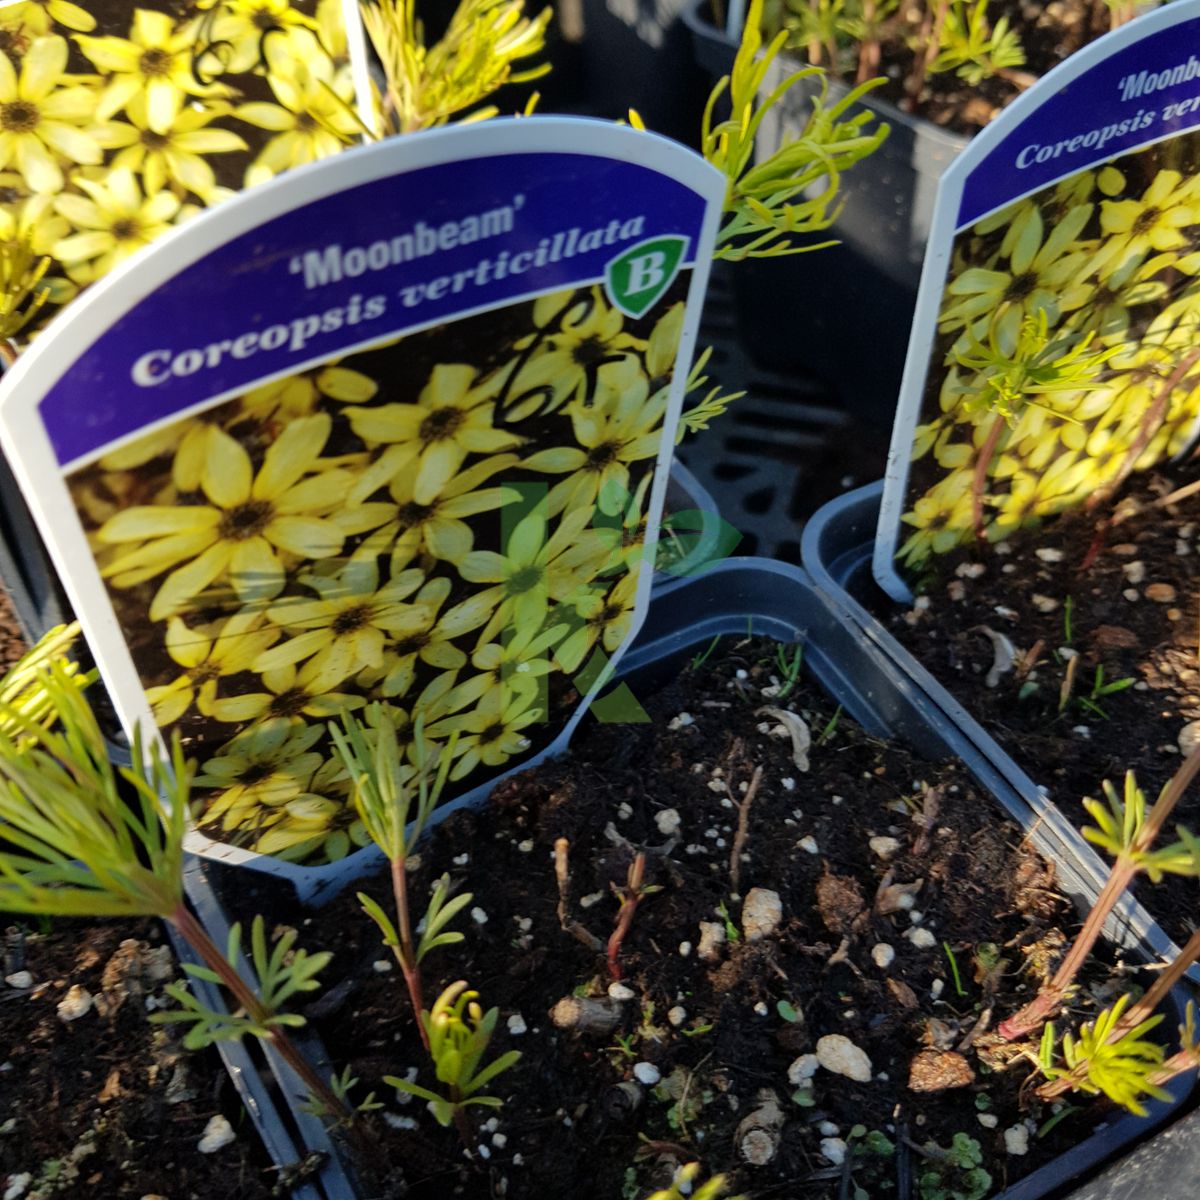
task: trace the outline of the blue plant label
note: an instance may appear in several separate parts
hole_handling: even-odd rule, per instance
[[[327,727],[344,716],[397,728],[410,778],[424,753],[452,755],[450,798],[461,804],[562,741],[606,679],[645,612],[670,458],[723,198],[722,177],[690,151],[650,134],[597,122],[543,118],[497,121],[392,140],[294,170],[185,223],[89,289],[44,331],[0,384],[0,435],[125,724],[180,738],[197,764],[195,849],[308,881],[346,877],[367,841]]]
[[[1137,19],[1081,50],[1039,81],[976,137],[942,177],[897,413],[874,557],[874,575],[887,592],[901,601],[938,573],[939,556],[964,545],[997,543],[1066,509],[1111,496],[1130,474],[1178,453],[1192,442],[1200,419],[1200,358],[1195,349],[1200,300],[1200,1],[1178,0]]]

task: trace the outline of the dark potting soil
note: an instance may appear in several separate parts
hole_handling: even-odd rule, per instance
[[[1200,646],[1200,492],[1159,508],[1154,503],[1200,476],[1196,462],[1134,476],[1115,511],[1118,523],[1097,535],[1098,513],[1075,512],[1013,538],[1007,547],[968,547],[938,559],[938,577],[927,584],[924,610],[893,614],[888,625],[900,640],[982,723],[1078,828],[1090,821],[1080,801],[1099,796],[1105,779],[1120,788],[1126,771],[1132,770],[1150,802],[1180,764],[1182,750],[1200,727]],[[1141,884],[1137,897],[1178,942],[1196,929],[1200,883],[1170,875],[1157,885]],[[985,627],[1005,635],[1016,649],[1016,667],[988,686],[995,651]],[[1200,787],[1192,786],[1170,821],[1200,831]],[[1069,701],[1061,700],[1070,654],[1079,655]],[[1120,690],[1100,695],[1100,687],[1131,681]]]
[[[161,1196],[176,1200],[267,1200],[279,1178],[247,1119],[216,1052],[184,1052],[172,1027],[150,1025],[145,1000],[162,996],[163,984],[181,973],[157,923],[149,920],[57,919],[42,926],[33,918],[0,913],[0,926],[5,926],[0,977],[0,1193],[32,1198],[109,1198]],[[7,594],[0,587],[0,672],[14,664],[25,649]],[[197,1149],[211,1118],[224,1113],[236,1133],[235,1141],[210,1155]],[[58,1007],[77,987],[96,999],[74,1020],[61,1020]],[[78,991],[64,1012],[83,1006]],[[30,1175],[26,1188],[16,1191],[15,1180]]]
[[[568,756],[500,784],[483,811],[457,813],[440,826],[409,876],[416,910],[443,871],[475,897],[456,923],[466,940],[424,960],[426,1004],[454,979],[466,979],[501,1015],[488,1057],[516,1047],[524,1057],[489,1089],[506,1100],[502,1110],[469,1109],[480,1155],[474,1164],[417,1100],[400,1105],[381,1077],[412,1071],[420,1084],[438,1087],[424,1061],[402,980],[350,889],[321,911],[296,911],[273,885],[237,876],[228,892],[243,918],[265,908],[271,920],[298,926],[305,948],[333,950],[321,996],[306,1010],[338,1069],[345,1066],[386,1103],[369,1121],[390,1172],[363,1191],[368,1196],[566,1197],[605,1200],[644,1196],[692,1158],[756,1197],[838,1197],[844,1170],[828,1159],[856,1125],[902,1145],[900,1155],[850,1154],[855,1184],[873,1198],[893,1194],[901,1161],[918,1176],[940,1169],[967,1192],[960,1175],[927,1155],[929,1142],[948,1148],[958,1133],[978,1141],[993,1193],[1086,1136],[1097,1112],[1067,1118],[1019,1157],[1006,1153],[1005,1130],[1047,1115],[1021,1102],[1030,1069],[988,1030],[1030,997],[1078,921],[1054,887],[1053,874],[960,767],[927,763],[859,731],[806,683],[785,700],[762,695],[781,672],[772,645],[727,638],[724,648],[645,703],[649,724],[594,726],[578,735]],[[632,992],[609,1033],[558,1030],[547,1015],[563,997],[605,998],[611,980],[603,957],[560,928],[553,856],[560,838],[569,839],[568,917],[605,943],[619,907],[610,889],[624,884],[636,849],[647,853],[646,883],[662,889],[642,899],[620,952],[621,980]],[[743,920],[730,875],[739,803],[760,766],[762,776],[748,811],[738,890],[773,888],[782,900],[782,924],[760,941],[738,937],[700,959],[701,923]],[[789,1082],[789,1067],[837,1033],[870,1057],[870,1079],[859,1082],[820,1069],[808,1083]],[[772,1161],[750,1169],[737,1150],[766,1087],[775,1092],[785,1120]],[[810,770],[799,770],[772,703],[803,713],[813,734]],[[1072,1015],[1077,1018],[1112,988],[1098,967]],[[362,886],[390,912],[392,899],[385,874]],[[648,1090],[635,1081],[651,1063],[663,1081]],[[913,909],[897,907],[902,886],[911,885]],[[881,943],[894,949],[894,962],[882,967]],[[993,949],[1005,966],[988,970]]]
[[[91,921],[62,919],[41,933],[31,926],[11,925],[6,934],[3,975],[11,979],[23,970],[32,977],[32,987],[0,986],[0,1180],[9,1194],[30,1198],[143,1198],[157,1195],[175,1200],[267,1200],[278,1178],[215,1052],[184,1052],[172,1027],[150,1025],[145,1003],[179,972],[170,947],[162,943],[162,928],[152,921]],[[209,1154],[197,1149],[213,1117],[222,1114],[230,1121],[236,1140]],[[95,1000],[71,1021],[63,1018],[78,1008],[83,993]],[[13,1190],[21,1176],[29,1176],[24,1189]]]

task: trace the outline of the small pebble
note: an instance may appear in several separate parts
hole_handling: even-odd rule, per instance
[[[820,1065],[830,1072],[861,1082],[870,1082],[872,1075],[871,1061],[866,1053],[848,1038],[839,1034],[830,1034],[819,1039],[816,1053]]]
[[[1187,757],[1200,743],[1200,720],[1195,720],[1183,726],[1178,736],[1178,748],[1181,754]]]
[[[742,924],[745,937],[748,942],[759,941],[775,932],[782,921],[782,903],[779,894],[772,890],[755,887],[747,895],[744,902],[742,914]]]
[[[895,948],[885,943],[879,943],[874,946],[871,952],[874,964],[882,970],[887,970],[895,960]]]
[[[579,903],[581,908],[588,909],[603,900],[604,896],[604,891],[598,891],[581,897]]]
[[[511,1036],[520,1036],[526,1033],[528,1028],[525,1020],[521,1013],[513,1013],[507,1020],[507,1027]]]
[[[846,1143],[843,1139],[834,1137],[825,1137],[820,1140],[820,1150],[823,1157],[833,1165],[840,1166],[845,1160],[847,1149]]]
[[[1148,585],[1144,590],[1146,598],[1156,603],[1165,604],[1173,603],[1177,596],[1176,589],[1170,584],[1159,582]]]
[[[870,837],[868,844],[871,852],[887,862],[901,850],[901,844],[898,838],[887,836]]]
[[[686,1021],[688,1014],[686,1009],[680,1005],[676,1005],[669,1010],[667,1016],[669,1023],[674,1027],[678,1028]]]
[[[983,563],[975,562],[965,562],[959,564],[955,570],[955,574],[961,578],[974,579],[979,578],[986,572],[986,567]]]
[[[9,1176],[6,1188],[3,1194],[3,1200],[19,1200],[24,1196],[33,1180],[32,1174],[25,1172]]]
[[[687,941],[680,942],[678,949],[679,956],[686,958],[690,956],[693,948],[691,942]]]
[[[381,974],[389,973],[394,968],[391,960],[385,959],[374,960],[372,967],[375,972]]]
[[[909,920],[912,925],[917,925],[922,924],[924,920],[924,916],[923,912],[913,909],[909,911]]]
[[[1036,556],[1042,561],[1048,563],[1057,563],[1061,561],[1063,557],[1063,553],[1060,549],[1048,547],[1042,547],[1035,551]]]
[[[504,1149],[507,1144],[507,1135],[500,1133],[494,1133],[491,1138],[492,1145],[498,1149]]]
[[[633,809],[628,803],[623,801],[619,806],[617,810],[618,819],[627,820],[633,816]]]
[[[414,1118],[391,1112],[383,1112],[384,1121],[392,1128],[401,1131],[411,1131],[419,1128],[419,1122]]]
[[[978,1121],[984,1128],[993,1129],[997,1127],[999,1119],[995,1114],[987,1113],[980,1113],[976,1115]]]
[[[1137,548],[1135,544],[1131,543],[1121,543],[1112,547],[1113,554],[1123,557],[1131,557],[1137,553]]]
[[[633,1073],[638,1082],[647,1087],[651,1087],[657,1084],[661,1079],[661,1072],[654,1064],[644,1061],[636,1064],[633,1069]]]
[[[787,1076],[790,1084],[797,1087],[813,1078],[821,1064],[816,1054],[809,1053],[800,1056],[794,1060],[788,1069]]]
[[[717,961],[720,955],[720,947],[726,942],[726,931],[724,925],[718,922],[700,922],[700,936],[697,953],[702,961]]]
[[[1034,606],[1039,612],[1046,613],[1052,612],[1058,608],[1059,604],[1058,599],[1044,595],[1034,593],[1031,598]]]
[[[659,832],[665,836],[669,836],[678,832],[681,824],[681,816],[675,808],[670,808],[656,813],[655,822]]]
[[[959,579],[953,579],[947,585],[947,595],[952,602],[957,602],[961,601],[965,598],[966,592],[965,584]]]
[[[456,856],[452,859],[453,864],[459,866],[466,865],[469,861],[469,853],[463,853],[463,854]]]
[[[1127,601],[1135,602],[1140,599],[1140,594],[1136,588],[1123,589],[1122,595]]]
[[[694,719],[688,712],[681,712],[668,723],[668,730],[675,731],[684,727],[690,726],[694,723]]]
[[[823,1136],[830,1137],[836,1137],[840,1132],[840,1127],[833,1122],[827,1120],[820,1122],[818,1129]]]
[[[477,1151],[480,1157],[486,1160],[491,1158],[491,1148],[485,1144],[480,1143],[477,1147]]]
[[[475,906],[470,910],[470,914],[474,922],[479,925],[483,925],[487,923],[488,919],[488,915],[481,907]]]
[[[930,931],[924,927],[916,926],[907,931],[905,935],[914,947],[918,949],[930,949],[936,945],[936,939]]]
[[[531,839],[527,839],[518,843],[517,847],[520,853],[530,853],[534,848],[534,841]]]
[[[793,791],[796,785],[794,777],[785,777],[780,780],[781,786],[787,791]]]
[[[65,1022],[69,1022],[79,1019],[88,1013],[94,1006],[94,998],[85,988],[77,984],[72,986],[65,996],[57,1005],[57,1012],[59,1019]]]
[[[33,986],[33,976],[28,970],[21,970],[5,977],[5,983],[10,987],[16,989],[27,989]]]
[[[196,1147],[203,1154],[212,1154],[236,1140],[236,1136],[232,1127],[227,1119],[222,1114],[216,1114],[208,1121],[203,1134]]]
[[[1175,545],[1175,554],[1180,557],[1187,556],[1191,553],[1191,548],[1188,542],[1181,539],[1177,539]]]
[[[939,978],[932,981],[930,992],[931,997],[935,1000],[939,999],[943,993],[945,986],[945,981]]]
[[[1145,563],[1141,560],[1134,560],[1123,565],[1122,568],[1123,573],[1128,582],[1135,585],[1142,583],[1145,578],[1146,572]]]
[[[1029,1132],[1025,1126],[1021,1124],[1004,1130],[1004,1140],[1006,1152],[1012,1156],[1024,1156],[1028,1151]]]
[[[633,989],[622,983],[618,982],[614,982],[609,985],[607,992],[608,996],[612,999],[623,1002],[630,1001],[636,998],[636,994]]]
[[[819,853],[819,847],[816,840],[812,835],[808,835],[799,841],[798,846],[802,849],[811,854],[815,855]]]
[[[767,1004],[763,1001],[759,1001],[755,1005],[753,1010],[757,1016],[764,1017],[768,1015],[769,1011]]]

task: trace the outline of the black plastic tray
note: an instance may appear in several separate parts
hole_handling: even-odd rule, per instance
[[[879,482],[850,492],[820,509],[806,526],[802,541],[802,559],[813,581],[846,623],[866,637],[891,666],[942,711],[975,757],[982,756],[1020,798],[1023,807],[1036,813],[1041,824],[1066,851],[1080,874],[1087,877],[1093,890],[1101,887],[1109,872],[1104,861],[1051,800],[1049,789],[1036,783],[974,718],[884,627],[872,613],[896,607],[875,583],[870,565],[883,485]],[[1157,957],[1174,958],[1179,948],[1142,905],[1126,893],[1117,906],[1128,931]],[[1200,964],[1187,973],[1192,982],[1200,983]]]
[[[830,605],[801,570],[766,559],[743,558],[722,562],[696,577],[670,582],[656,589],[645,624],[621,665],[620,677],[644,688],[676,671],[696,649],[720,634],[746,634],[748,622],[754,633],[786,642],[804,641],[806,669],[847,712],[874,735],[898,737],[927,758],[959,757],[1059,868],[1061,887],[1085,905],[1098,889],[1075,861],[1070,846],[1057,847],[1039,826],[1039,818],[986,759],[969,744],[938,707]],[[1070,1183],[1139,1141],[1178,1113],[1194,1086],[1190,1075],[1172,1083],[1172,1102],[1152,1102],[1148,1118],[1115,1115],[1077,1146],[1000,1194],[995,1200],[1033,1200],[1059,1194]],[[320,1127],[294,1109],[295,1126],[308,1130],[307,1148],[331,1155],[322,1182],[329,1200],[348,1200],[355,1195],[338,1147]],[[1152,956],[1118,914],[1105,926],[1107,935],[1146,959]],[[226,920],[212,891],[200,907],[219,933]],[[285,1098],[298,1099],[295,1081],[273,1061]],[[1188,993],[1180,987],[1172,994],[1175,1016],[1181,1021]],[[197,863],[192,878],[192,892],[205,888],[203,864]]]

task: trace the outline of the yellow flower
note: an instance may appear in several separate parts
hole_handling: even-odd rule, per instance
[[[245,174],[248,188],[290,168],[328,157],[357,140],[361,131],[353,114],[353,85],[348,71],[337,69],[314,34],[306,29],[295,29],[269,39],[265,46],[268,68],[267,80],[278,103],[252,101],[238,106],[234,114],[251,125],[275,133]]]
[[[403,471],[412,476],[412,501],[419,505],[430,505],[460,469],[468,453],[492,454],[519,446],[521,438],[493,428],[494,392],[490,385],[476,386],[476,371],[463,364],[437,364],[415,404],[394,403],[370,407],[349,407],[345,410],[354,432],[369,445],[387,447],[363,474],[351,497],[351,503],[360,503]]]
[[[101,163],[102,150],[89,131],[95,117],[95,92],[87,86],[62,86],[72,80],[65,73],[69,51],[65,39],[54,36],[35,39],[21,64],[20,75],[8,56],[0,53],[0,170],[13,163],[34,193],[55,193],[65,186],[60,162],[92,165]]]
[[[462,717],[451,719],[442,723],[461,732],[456,748],[456,761],[448,778],[456,781],[464,778],[479,766],[499,767],[531,746],[530,740],[523,732],[529,725],[546,720],[546,712],[535,693],[522,689],[502,688],[499,693],[492,693],[482,699],[476,709]],[[430,729],[431,736],[436,736],[437,725]]]
[[[1002,241],[1001,258],[1007,260],[1008,270],[970,267],[947,284],[945,305],[938,324],[942,332],[972,328],[981,316],[995,323],[996,342],[1009,352],[1016,344],[1022,320],[1044,310],[1051,325],[1059,318],[1058,295],[1064,285],[1084,279],[1088,254],[1075,243],[1093,213],[1094,205],[1084,203],[1069,210],[1047,233],[1040,211],[1034,206],[1023,207]],[[967,349],[966,334],[959,344]]]
[[[428,581],[415,596],[414,602],[425,607],[427,614],[417,628],[389,644],[380,669],[358,680],[365,686],[376,686],[384,697],[401,697],[407,694],[414,680],[418,661],[443,671],[457,670],[466,664],[467,656],[452,640],[482,626],[491,614],[491,608],[473,596],[448,609],[439,618],[438,611],[451,592],[451,580],[444,576]]]
[[[1104,200],[1101,205],[1101,227],[1106,236],[1090,265],[1106,277],[1140,261],[1152,251],[1172,251],[1187,245],[1188,240],[1181,230],[1200,223],[1200,196],[1194,176],[1186,179],[1176,170],[1160,170],[1140,200]]]
[[[317,685],[316,670],[311,662],[300,669],[291,664],[261,673],[261,680],[266,692],[241,692],[230,697],[214,698],[211,694],[200,702],[201,711],[216,720],[229,723],[279,719],[301,724],[306,716],[322,722],[337,718],[344,712],[356,709],[366,703],[361,696],[327,691]],[[271,641],[251,649],[243,670],[250,670],[254,657],[278,638],[280,630],[274,626]]]
[[[119,150],[110,163],[111,168],[141,172],[146,193],[154,194],[170,183],[210,203],[217,185],[214,172],[203,156],[249,149],[244,140],[231,130],[206,127],[229,110],[227,104],[212,102],[204,106],[194,105],[178,110],[166,127],[157,129],[150,126],[147,96],[141,92],[126,105],[130,124],[111,122],[101,128],[98,137],[103,148]]]
[[[416,569],[403,572],[381,587],[375,559],[350,560],[336,575],[305,574],[300,581],[320,596],[316,600],[289,596],[267,611],[269,618],[295,635],[259,656],[252,668],[259,673],[312,659],[311,687],[315,690],[330,689],[366,668],[380,669],[388,638],[405,638],[425,628],[430,609],[424,604],[402,603],[424,583],[424,573]]]
[[[78,232],[59,240],[53,247],[53,256],[64,264],[68,274],[76,283],[85,284],[102,277],[118,264],[167,231],[180,212],[180,200],[170,191],[160,191],[144,196],[132,171],[123,168],[111,171],[103,183],[80,177],[75,181],[87,196],[70,193],[57,196],[54,209],[69,221]]]
[[[185,96],[229,95],[227,88],[200,82],[193,70],[194,32],[190,26],[177,27],[165,13],[146,9],[135,9],[129,39],[112,36],[77,36],[75,40],[84,54],[98,70],[109,78],[96,106],[95,117],[105,122],[140,96],[143,100],[149,128],[162,133],[170,129],[183,104]]]
[[[8,185],[14,198],[10,201],[0,203],[0,241],[13,242],[26,241],[37,255],[49,255],[53,245],[71,230],[67,220],[53,213],[53,197],[47,194],[27,194],[17,186],[21,181],[20,176],[0,175],[0,186]],[[48,283],[44,279],[42,287]]]
[[[247,417],[262,422],[278,422],[280,428],[293,418],[311,414],[323,396],[344,403],[364,404],[373,398],[378,390],[378,384],[363,373],[335,363],[281,378],[253,389],[239,399],[239,410]]]
[[[608,593],[590,594],[574,605],[579,625],[555,650],[555,659],[563,671],[572,674],[581,666],[593,648],[598,644],[609,653],[614,652],[627,635],[632,625],[639,573],[635,570],[623,576]]]
[[[166,652],[174,662],[185,670],[168,684],[147,688],[146,695],[159,727],[165,727],[180,719],[195,702],[205,714],[215,698],[218,679],[248,670],[255,657],[279,638],[279,630],[264,625],[262,613],[243,609],[226,620],[190,627],[177,617],[169,619],[164,645]]]
[[[0,23],[11,12],[13,19],[20,20],[38,35],[50,33],[55,25],[79,32],[89,32],[96,28],[96,19],[84,9],[68,0],[25,0],[25,2],[15,4],[6,12],[0,9]]]
[[[585,529],[594,515],[589,507],[565,513],[553,534],[547,536],[547,520],[544,505],[540,505],[520,521],[509,537],[505,555],[490,551],[472,551],[459,565],[460,574],[469,581],[496,584],[478,594],[477,601],[494,606],[494,612],[478,641],[481,645],[490,641],[501,630],[511,626],[520,632],[541,630],[553,604],[577,602],[583,596],[586,585],[607,563],[610,549],[598,531]]]
[[[916,529],[897,553],[910,566],[919,567],[932,554],[944,553],[973,537],[972,496],[972,470],[968,468],[948,474],[916,501],[912,511],[903,514],[902,520]]]
[[[222,73],[239,74],[249,72],[262,61],[264,48],[271,32],[295,28],[316,29],[316,23],[285,0],[222,0],[214,19],[206,28],[205,41],[213,47],[201,60],[201,68],[210,76]]]
[[[553,413],[572,399],[586,404],[608,367],[628,363],[642,344],[624,331],[621,311],[606,305],[597,286],[586,293],[562,292],[539,298],[533,306],[533,321],[538,331],[515,343],[521,355],[509,371],[500,402],[506,421],[520,421],[536,412]]]
[[[351,477],[337,470],[315,474],[332,422],[327,413],[294,421],[268,450],[256,475],[248,453],[230,436],[217,428],[209,435],[208,450],[211,470],[205,473],[204,492],[210,504],[170,506],[136,506],[114,516],[98,531],[101,544],[138,543],[109,563],[103,572],[116,587],[130,587],[175,567],[159,589],[150,607],[151,620],[163,620],[227,574],[241,602],[277,597],[285,583],[285,571],[278,552],[314,559],[331,557],[340,551],[344,534],[325,515],[343,502]]]
[[[195,787],[219,790],[219,794],[203,808],[199,823],[212,824],[220,820],[222,829],[256,828],[264,815],[260,810],[280,807],[304,792],[312,776],[322,763],[322,755],[310,749],[324,733],[321,725],[298,726],[286,720],[275,719],[240,732],[204,764],[194,781]]]
[[[555,515],[565,509],[592,505],[603,488],[615,488],[628,494],[630,482],[629,465],[656,456],[661,445],[661,429],[668,393],[665,387],[648,399],[649,384],[635,360],[631,360],[598,382],[593,404],[587,406],[575,405],[569,410],[577,446],[552,448],[534,453],[520,465],[530,470],[551,474],[570,474],[568,478],[555,485],[548,497],[548,515]]]
[[[503,705],[505,696],[524,690],[542,698],[541,703],[545,706],[547,697],[546,677],[556,669],[549,652],[570,630],[569,624],[564,621],[540,630],[530,628],[506,630],[502,643],[489,642],[478,647],[472,655],[471,662],[476,671],[463,682],[456,685],[446,698],[445,706],[448,711],[455,712],[485,700],[490,694],[492,706]]]

